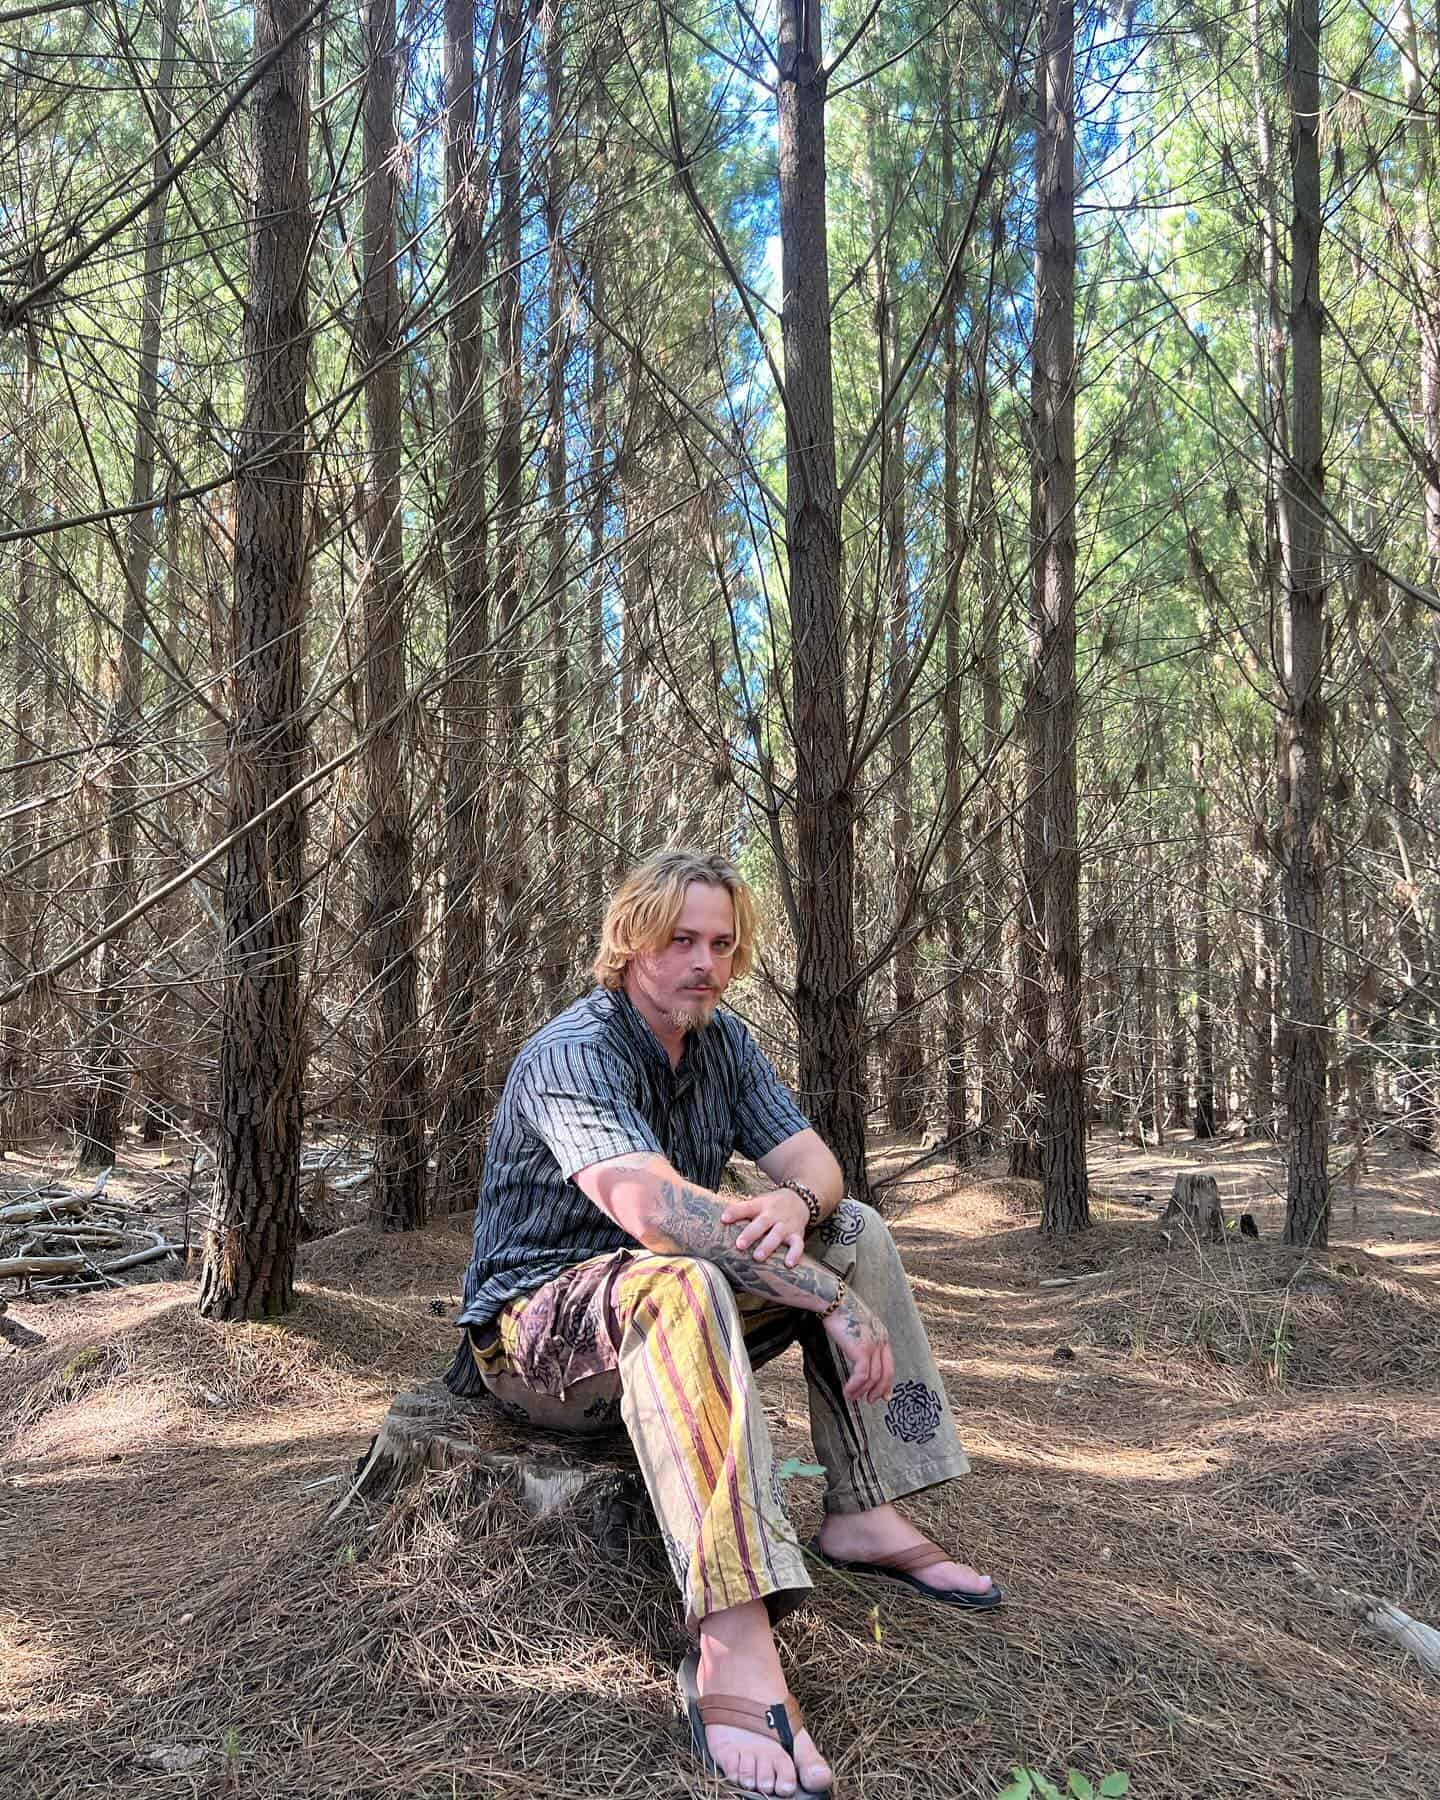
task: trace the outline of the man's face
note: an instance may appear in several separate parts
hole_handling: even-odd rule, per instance
[[[651,1012],[681,1031],[704,1027],[730,980],[735,950],[735,923],[733,903],[725,888],[694,881],[688,887],[668,945],[635,955],[627,971],[633,992]]]

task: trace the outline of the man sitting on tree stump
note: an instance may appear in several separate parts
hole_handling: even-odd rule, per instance
[[[718,1004],[731,979],[749,972],[755,957],[755,905],[737,870],[720,857],[667,849],[632,871],[609,903],[594,971],[599,987],[552,1019],[523,1046],[509,1073],[488,1148],[460,1322],[468,1332],[449,1379],[456,1392],[487,1391],[543,1428],[594,1433],[624,1419],[699,1646],[680,1668],[680,1685],[698,1752],[724,1778],[749,1794],[823,1793],[832,1779],[789,1694],[770,1627],[811,1587],[802,1551],[784,1510],[754,1368],[798,1339],[803,1351],[815,1452],[826,1469],[825,1520],[810,1549],[823,1560],[853,1571],[884,1573],[943,1603],[987,1610],[1002,1600],[995,1583],[928,1542],[892,1503],[968,1470],[907,1277],[886,1224],[873,1209],[844,1196],[841,1171],[740,1020]],[[735,1150],[757,1162],[773,1187],[744,1199],[716,1192]]]

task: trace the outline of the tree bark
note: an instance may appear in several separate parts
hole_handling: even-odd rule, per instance
[[[988,333],[972,364],[975,400],[975,453],[978,464],[976,497],[981,618],[980,623],[981,751],[984,776],[983,821],[980,862],[982,968],[999,972],[1003,959],[1005,896],[1001,825],[1002,761],[1000,641],[1003,597],[997,554],[993,440],[990,413],[988,373]],[[980,1108],[981,1148],[990,1151],[1000,1144],[1005,1127],[1002,1088],[1001,1008],[987,997],[981,1005],[976,1060],[981,1091]]]
[[[945,835],[944,852],[947,977],[944,1024],[944,1136],[956,1145],[956,1159],[968,1159],[970,1147],[966,1140],[969,1105],[966,1076],[965,959],[966,908],[961,896],[964,859],[964,828],[960,813],[961,776],[960,605],[961,518],[959,436],[961,391],[957,314],[962,300],[958,287],[945,304],[943,335],[944,672],[943,737]],[[951,81],[947,78],[943,103],[941,266],[949,267],[955,240],[954,101]],[[982,1046],[979,1073],[983,1093],[989,1094],[989,1079]],[[982,1007],[982,1019],[988,1023],[989,1009]],[[976,419],[977,455],[980,420]]]
[[[1180,978],[1179,948],[1174,905],[1168,901],[1162,908],[1163,983],[1166,1047],[1165,1107],[1170,1125],[1183,1129],[1189,1114],[1189,1094],[1187,1078],[1186,1033]]]
[[[115,696],[109,724],[111,762],[108,787],[107,858],[101,905],[102,923],[108,928],[134,903],[139,737],[143,679],[143,640],[148,616],[146,602],[154,544],[153,498],[159,406],[159,367],[168,187],[162,185],[168,168],[179,0],[166,0],[161,29],[151,179],[157,191],[146,212],[140,312],[137,389],[129,521],[124,561],[124,594]],[[85,1161],[113,1162],[120,1111],[129,1075],[121,1041],[120,1021],[125,999],[121,984],[128,934],[114,931],[102,946],[92,1027],[89,1094],[83,1117],[77,1122]]]
[[[1136,1063],[1137,1085],[1136,1114],[1142,1148],[1147,1141],[1158,1149],[1164,1143],[1163,1071],[1156,972],[1158,942],[1155,915],[1155,880],[1153,847],[1147,842],[1145,879],[1146,895],[1138,949],[1136,1012]],[[1147,807],[1147,821],[1153,819],[1153,808]]]
[[[521,96],[529,33],[527,10],[523,0],[500,0],[500,137],[497,169],[499,196],[498,347],[500,400],[496,442],[496,620],[495,678],[497,757],[492,789],[494,808],[495,905],[489,989],[492,1053],[499,1066],[507,1066],[530,1015],[529,894],[526,867],[526,791],[520,775],[525,719],[522,628],[523,486],[523,319],[521,305]]]
[[[1203,750],[1198,740],[1192,747],[1193,804],[1195,817],[1195,982],[1196,1004],[1195,1098],[1192,1122],[1194,1138],[1207,1141],[1216,1135],[1214,1014],[1212,992],[1212,947],[1210,905],[1211,848],[1209,813],[1210,799],[1206,785]]]
[[[1420,399],[1424,438],[1423,486],[1428,586],[1434,591],[1440,580],[1440,297],[1432,197],[1435,122],[1426,112],[1426,83],[1420,67],[1420,41],[1411,0],[1400,0],[1395,24],[1402,56],[1402,77],[1412,155],[1416,320],[1420,351]],[[1404,1101],[1409,1136],[1415,1148],[1432,1149],[1436,1135],[1437,1046],[1440,1042],[1440,1003],[1426,1007],[1416,992],[1409,1008],[1411,1033],[1429,1049],[1408,1051]],[[1412,980],[1425,961],[1424,937],[1413,903],[1403,909],[1401,953],[1409,966]],[[1440,619],[1431,617],[1431,748],[1440,745]],[[1405,809],[1397,809],[1397,830],[1404,831],[1411,807],[1407,783]]]
[[[1415,810],[1414,775],[1397,658],[1388,625],[1380,629],[1377,659],[1384,704],[1387,753],[1385,786],[1401,877],[1395,884],[1396,907],[1397,992],[1393,1032],[1397,1056],[1395,1075],[1406,1134],[1413,1148],[1430,1149],[1436,1128],[1427,1084],[1427,1008],[1424,994],[1426,951],[1419,891],[1411,876],[1418,865],[1413,817]]]
[[[1046,1009],[1039,1084],[1043,1104],[1045,1160],[1041,1229],[1046,1235],[1066,1235],[1089,1224],[1086,1158],[1082,972],[1080,951],[1078,818],[1075,748],[1077,726],[1075,588],[1075,341],[1074,0],[1049,0],[1041,14],[1037,148],[1036,299],[1032,372],[1038,553],[1032,588],[1031,661],[1025,698],[1040,759],[1039,803],[1042,815],[1041,888],[1034,904],[1043,936],[1040,974]]]
[[[229,825],[241,834],[228,854],[225,891],[225,976],[221,1026],[217,1191],[200,1284],[199,1309],[211,1318],[271,1316],[292,1305],[303,1100],[300,963],[304,814],[298,787],[307,753],[301,678],[306,553],[306,384],[311,334],[306,296],[312,219],[308,186],[309,113],[306,0],[256,0],[255,55],[271,60],[252,97],[255,189],[250,224],[250,266],[244,330],[245,408],[236,478],[234,708],[230,746]],[[273,804],[265,822],[242,829]]]
[[[572,889],[570,806],[571,674],[566,610],[569,603],[569,553],[566,365],[570,349],[563,230],[565,191],[561,146],[563,83],[563,9],[560,0],[544,0],[541,17],[544,46],[547,126],[545,213],[547,265],[547,325],[546,514],[551,756],[548,838],[549,870],[545,932],[544,1000],[551,1011],[562,1002],[570,981],[570,900]]]
[[[36,821],[31,802],[35,783],[35,759],[40,747],[36,730],[34,622],[36,603],[36,539],[28,536],[18,546],[13,649],[14,708],[12,809],[8,834],[9,861],[14,873],[0,885],[0,912],[7,983],[30,974],[35,966],[32,899],[35,882],[34,871],[22,872],[36,841]],[[30,1046],[28,1041],[37,1009],[34,993],[0,1012],[0,1091],[6,1092],[0,1148],[29,1134],[35,1122],[28,1099]],[[34,522],[37,509],[37,444],[39,432],[40,351],[38,329],[33,321],[26,321],[20,380],[20,428],[14,516],[27,524]]]
[[[797,897],[801,926],[796,975],[802,1104],[837,1157],[851,1193],[863,1200],[870,1194],[865,1159],[866,1106],[860,1049],[862,1024],[853,935],[854,795],[847,715],[841,582],[840,503],[836,476],[825,185],[826,74],[821,53],[821,6],[781,0],[778,39],[779,178],[786,420],[787,548],[793,655],[793,697],[797,760]]]
[[[483,342],[484,200],[477,157],[474,10],[471,0],[445,0],[445,147],[449,253],[446,278],[450,315],[448,352],[450,469],[445,511],[448,588],[445,691],[445,894],[441,1028],[444,1102],[436,1133],[437,1207],[450,1213],[474,1207],[483,1164],[486,1069],[484,987],[487,971],[485,888],[488,830],[485,772],[489,649]]]
[[[1322,401],[1322,307],[1320,289],[1321,186],[1320,171],[1320,0],[1294,0],[1287,49],[1287,87],[1291,116],[1293,216],[1291,236],[1291,454],[1283,474],[1291,553],[1285,572],[1289,649],[1280,719],[1289,792],[1281,833],[1289,970],[1287,1095],[1290,1133],[1285,1241],[1322,1247],[1328,1240],[1329,1210],[1324,929],[1323,823],[1320,814],[1323,743],[1323,684],[1326,602],[1323,560],[1324,424]]]
[[[887,702],[895,714],[889,733],[890,853],[892,900],[894,1014],[886,1045],[886,1102],[890,1130],[906,1135],[919,1131],[924,1125],[924,1053],[922,1027],[916,1000],[918,949],[912,922],[917,874],[912,855],[913,811],[912,739],[908,690],[911,672],[911,598],[906,531],[905,415],[901,413],[890,430],[882,467],[882,503],[888,612]],[[880,301],[880,390],[883,398],[898,364],[898,306],[883,252]],[[951,990],[958,1005],[962,995],[957,987]],[[958,1048],[963,1072],[963,1041]]]
[[[404,550],[402,525],[400,308],[395,261],[396,116],[397,42],[395,0],[366,0],[367,69],[363,105],[364,192],[359,343],[363,363],[368,461],[363,497],[367,560],[361,584],[364,625],[366,842],[369,881],[364,949],[365,971],[370,984],[372,1101],[375,1131],[374,1220],[385,1231],[416,1229],[429,1219],[424,1131],[424,1055],[418,1021],[417,898],[414,885],[409,797],[401,766],[404,741],[405,643]]]

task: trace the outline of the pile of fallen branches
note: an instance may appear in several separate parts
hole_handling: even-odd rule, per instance
[[[55,1183],[8,1197],[0,1207],[0,1281],[18,1280],[21,1292],[31,1296],[54,1290],[120,1285],[119,1278],[128,1271],[184,1253],[185,1245],[171,1240],[148,1213],[133,1203],[107,1194],[108,1170],[87,1191],[77,1192]]]

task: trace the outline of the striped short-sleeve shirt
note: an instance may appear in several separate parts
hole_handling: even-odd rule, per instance
[[[578,1171],[603,1160],[637,1152],[661,1153],[687,1180],[714,1190],[733,1152],[758,1160],[809,1124],[746,1028],[734,1014],[718,1007],[706,1028],[689,1032],[678,1069],[625,994],[598,988],[565,1009],[524,1044],[509,1072],[488,1144],[459,1323],[483,1327],[509,1300],[533,1291],[577,1263],[636,1243],[587,1198],[572,1179]]]

